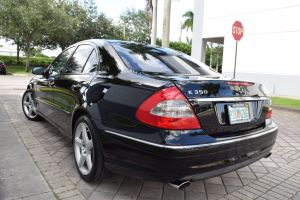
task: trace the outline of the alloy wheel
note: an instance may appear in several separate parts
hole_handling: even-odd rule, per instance
[[[78,168],[83,175],[87,175],[91,172],[93,165],[94,157],[94,153],[93,142],[90,130],[86,123],[82,122],[81,121],[76,128],[75,136],[74,141],[74,145],[75,157]]]
[[[24,111],[27,116],[27,117],[31,118],[35,118],[37,116],[36,105],[33,99],[32,94],[31,92],[27,92],[24,97],[23,100],[23,107]]]

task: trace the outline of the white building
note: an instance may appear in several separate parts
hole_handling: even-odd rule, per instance
[[[224,44],[223,61],[223,74],[228,77],[233,77],[235,52],[236,42],[232,35],[232,26],[235,21],[239,21],[243,24],[244,30],[244,36],[238,43],[236,73],[236,78],[264,83],[270,93],[285,95],[300,96],[300,89],[298,85],[300,82],[300,66],[299,62],[300,54],[300,24],[297,19],[300,19],[300,0],[225,0],[195,0],[195,6],[194,10],[195,16],[194,20],[193,51],[192,55],[196,58],[200,59],[200,49],[205,50],[206,42],[212,42]],[[203,39],[199,41],[194,38],[202,35]],[[205,59],[203,55],[201,61]],[[204,12],[200,13],[203,8]],[[203,29],[202,26],[202,18],[203,20]]]
[[[10,46],[8,47],[0,47],[0,55],[9,56],[17,56],[17,50],[15,46]],[[22,51],[20,51],[19,54],[19,56],[24,56],[24,52]]]

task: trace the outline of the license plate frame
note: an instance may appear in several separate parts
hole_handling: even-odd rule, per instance
[[[250,104],[245,102],[246,103],[240,103],[228,104],[227,106],[228,116],[230,124],[236,124],[245,123],[251,121],[250,112]]]

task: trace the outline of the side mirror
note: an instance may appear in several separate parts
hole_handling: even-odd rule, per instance
[[[35,67],[32,69],[32,73],[36,75],[43,75],[44,73],[44,68],[42,67]]]

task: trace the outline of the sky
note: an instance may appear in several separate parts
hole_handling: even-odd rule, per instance
[[[146,5],[145,0],[109,0],[111,1],[103,0],[97,0],[98,11],[105,13],[107,17],[114,19],[115,21],[119,21],[119,15],[127,8],[135,7],[137,9],[144,9]],[[180,32],[180,22],[183,22],[185,18],[181,17],[185,12],[190,10],[194,10],[194,0],[172,0],[171,9],[171,23],[170,30],[171,28],[170,40],[177,41],[179,40]],[[162,32],[163,14],[164,0],[158,0],[158,19],[157,36],[161,39]],[[187,40],[182,37],[184,42]],[[185,34],[185,31],[182,32]]]
[[[146,1],[144,0],[95,0],[98,8],[98,11],[106,14],[106,16],[112,19],[118,23],[120,14],[128,7],[129,8],[133,7],[137,9],[144,9],[146,5]],[[194,0],[172,0],[171,9],[171,13],[170,36],[170,41],[179,41],[180,33],[180,22],[184,22],[185,18],[181,17],[185,12],[190,10],[194,10]],[[164,0],[158,0],[158,12],[157,37],[161,38],[162,34],[163,12]],[[55,50],[44,50],[43,53],[49,56],[56,56],[62,51],[59,49]],[[186,35],[190,38],[192,37],[192,33],[186,33],[186,31],[182,29],[182,37],[181,41],[186,43]],[[5,42],[4,40],[0,40],[0,44],[4,46],[10,46],[12,42]]]

